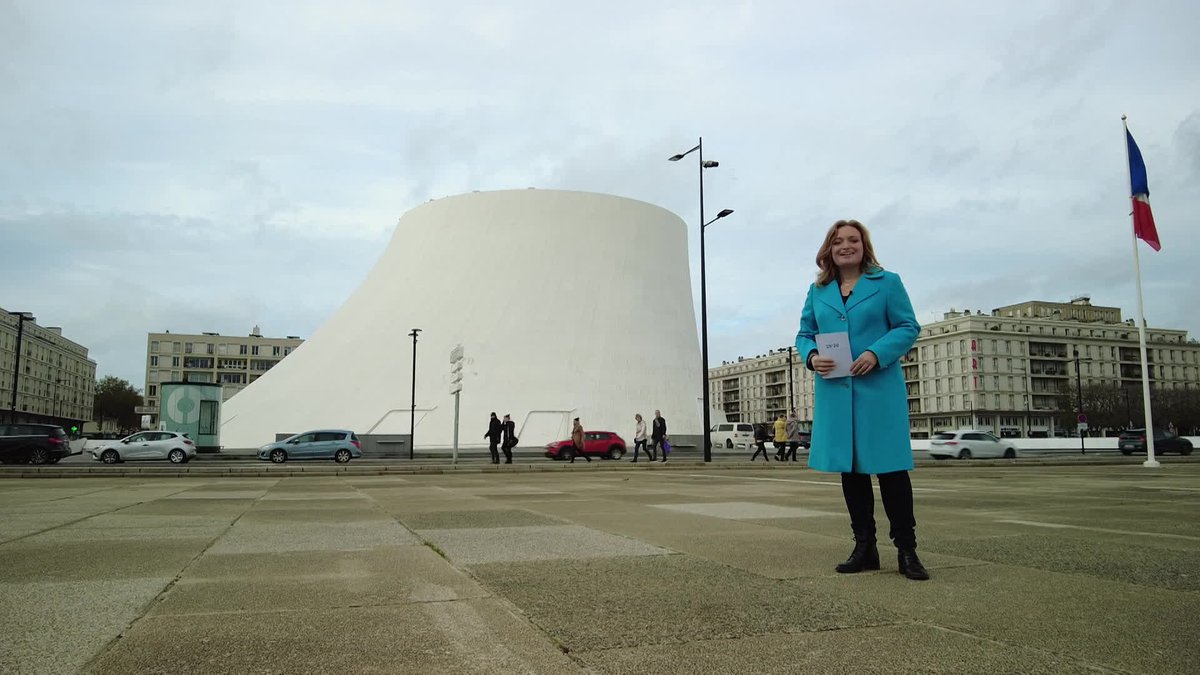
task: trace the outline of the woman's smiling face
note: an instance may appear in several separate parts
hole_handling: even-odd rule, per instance
[[[857,228],[850,226],[843,226],[838,229],[832,242],[831,252],[834,264],[840,269],[859,269],[862,263],[863,255],[863,245],[861,235]]]

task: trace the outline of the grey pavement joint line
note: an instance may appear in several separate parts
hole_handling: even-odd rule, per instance
[[[231,530],[244,515],[270,490],[270,486],[263,490],[263,494],[256,498],[234,519],[219,533],[212,538],[208,543],[181,568],[170,582],[164,586],[162,590],[143,607],[140,615],[131,622],[107,643],[103,646],[81,667],[81,671],[90,671],[96,663],[118,643],[122,636],[126,634],[140,621],[146,617],[146,610],[162,600],[183,577],[185,573],[197,563],[217,541]],[[184,490],[172,493],[168,497],[192,489],[198,486],[191,486]],[[272,485],[278,485],[277,481]]]
[[[1190,541],[1200,541],[1200,537],[1167,533],[1143,532],[1064,524],[1012,519],[998,519],[996,522],[1052,529],[1068,529],[1100,532],[1113,534],[1175,539]]]

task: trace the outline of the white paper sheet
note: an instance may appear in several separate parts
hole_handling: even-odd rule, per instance
[[[835,367],[829,374],[823,375],[824,379],[831,379],[851,376],[850,368],[853,360],[848,333],[844,332],[817,334],[815,338],[820,356],[834,359]]]

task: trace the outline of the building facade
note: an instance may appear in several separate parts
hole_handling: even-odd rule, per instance
[[[95,387],[96,363],[89,358],[87,348],[63,336],[61,327],[41,327],[31,313],[10,311],[0,308],[0,410],[4,410],[3,421],[13,421],[58,424],[68,430],[72,427],[79,427],[92,418]]]
[[[968,427],[984,429],[1005,437],[1042,437],[1074,434],[1082,390],[1109,387],[1124,394],[1130,423],[1139,418],[1141,405],[1141,365],[1138,330],[1133,320],[1122,320],[1119,308],[1093,306],[1086,295],[1064,303],[1033,301],[994,309],[989,315],[951,310],[943,320],[923,327],[914,347],[902,360],[908,391],[908,404],[913,438],[925,438],[939,430]],[[1189,339],[1185,330],[1146,328],[1152,400],[1156,392],[1200,389],[1200,343]],[[1086,415],[1091,406],[1085,401],[1082,412]]]
[[[1138,331],[1133,320],[1122,320],[1120,308],[1094,306],[1086,295],[1064,303],[1033,301],[993,309],[990,313],[950,310],[942,320],[923,327],[913,347],[901,360],[907,385],[912,438],[926,438],[940,430],[971,427],[988,430],[1001,437],[1048,437],[1076,434],[1081,398],[1084,414],[1094,413],[1094,397],[1083,393],[1105,388],[1116,393],[1116,407],[1123,409],[1120,426],[1137,426],[1141,417],[1141,364]],[[803,366],[803,356],[785,348],[752,358],[742,358],[710,369],[709,385],[712,404],[732,422],[766,423],[794,407],[802,420],[812,421],[814,375]],[[1146,328],[1151,398],[1171,392],[1200,391],[1200,344],[1181,329]],[[1156,413],[1156,423],[1169,424]]]
[[[263,337],[256,325],[248,336],[225,336],[212,332],[198,334],[150,333],[147,340],[146,381],[143,397],[145,404],[136,411],[140,414],[151,415],[151,425],[157,425],[160,419],[161,400],[159,390],[162,383],[169,382],[215,383],[222,385],[222,399],[227,400],[256,380],[305,342],[295,335],[282,338]]]
[[[813,409],[813,373],[804,366],[804,355],[797,354],[793,348],[782,348],[751,358],[739,357],[737,361],[710,368],[709,375],[710,400],[715,410],[724,414],[727,421],[754,424],[772,422],[780,415],[786,415],[789,409],[795,409],[801,421],[811,421]]]

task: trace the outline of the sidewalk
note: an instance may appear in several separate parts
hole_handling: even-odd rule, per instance
[[[506,673],[1097,672],[1191,673],[1200,657],[1194,634],[1200,587],[1200,463],[1170,461],[1154,472],[1133,464],[954,466],[914,473],[921,555],[934,577],[927,583],[902,579],[885,545],[881,572],[839,576],[832,569],[851,549],[837,477],[800,468],[684,467],[669,470],[493,471],[425,475],[205,476],[0,480],[0,628],[0,672],[382,672]]]

